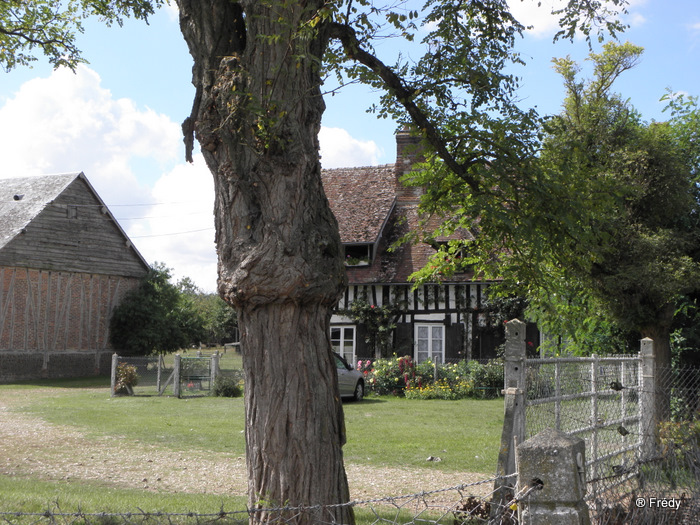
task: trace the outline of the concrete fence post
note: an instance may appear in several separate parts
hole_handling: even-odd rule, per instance
[[[641,362],[640,373],[639,416],[640,461],[642,461],[652,458],[656,452],[656,433],[657,427],[655,377],[655,358],[654,343],[652,339],[648,338],[643,338],[640,343],[640,358]]]
[[[501,508],[509,502],[513,495],[514,479],[505,479],[505,477],[516,473],[516,445],[524,441],[525,435],[525,402],[523,390],[517,388],[505,388],[505,407],[504,422],[498,458],[497,471],[498,477],[494,483],[494,488],[492,500],[491,513],[492,518],[498,514]]]
[[[181,362],[181,355],[177,353],[174,357],[173,383],[173,395],[179,399],[181,394],[180,391],[180,384]]]
[[[112,353],[111,370],[111,387],[110,396],[113,397],[116,395],[116,379],[118,363],[118,357],[117,353]]]
[[[492,518],[498,513],[500,508],[510,500],[513,490],[513,483],[502,477],[513,475],[516,471],[515,445],[524,441],[526,425],[525,416],[525,399],[526,377],[525,369],[526,349],[525,337],[527,324],[515,318],[506,324],[506,338],[504,372],[504,422],[498,459],[497,472],[499,478],[494,483],[494,492],[492,500]]]
[[[517,319],[509,321],[506,325],[505,360],[504,367],[504,389],[513,388],[518,388],[525,391],[526,386],[525,382],[526,374],[525,364],[526,354],[526,345],[525,341],[526,331],[526,323]]]
[[[588,507],[584,500],[586,490],[585,469],[585,441],[553,429],[548,429],[517,446],[518,498],[519,523],[535,523],[539,525],[591,525]]]
[[[217,351],[212,355],[210,365],[210,383],[212,390],[213,388],[214,382],[219,372],[220,368],[219,361],[220,363],[220,355]]]

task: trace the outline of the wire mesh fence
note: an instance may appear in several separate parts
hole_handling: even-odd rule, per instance
[[[189,357],[180,357],[179,374],[178,378],[180,395],[200,395],[208,393],[212,388],[217,372],[212,366],[216,367],[216,363],[211,356],[206,356],[201,355]]]
[[[170,387],[172,393],[172,375],[174,370],[172,362],[167,366],[163,356],[116,356],[112,365],[112,388],[113,394],[144,395],[142,396],[161,395]]]
[[[527,360],[526,438],[533,436],[547,428],[553,428],[584,439],[586,444],[587,472],[592,496],[608,489],[611,483],[624,483],[625,475],[612,479],[608,476],[616,471],[629,473],[629,466],[634,463],[641,438],[639,410],[639,379],[640,361],[636,358],[595,358],[584,358]]]
[[[554,428],[584,439],[586,444],[588,500],[593,522],[602,525],[661,523],[700,523],[700,425],[698,409],[698,394],[700,390],[700,369],[655,369],[656,381],[645,383],[641,358],[620,357],[602,358],[587,358],[527,360],[526,385],[526,438],[530,437],[547,428]],[[666,400],[668,409],[662,420],[645,417],[645,411],[657,409],[639,401],[646,397],[653,406],[658,397]]]
[[[197,351],[195,355],[180,354],[164,356],[125,356],[113,355],[112,366],[112,395],[134,395],[138,396],[171,395],[178,397],[188,397],[209,395],[214,393],[217,378],[226,379],[233,384],[242,384],[243,377],[240,356],[235,354],[227,356],[218,352],[207,354]]]

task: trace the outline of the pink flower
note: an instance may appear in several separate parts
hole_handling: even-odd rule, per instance
[[[370,307],[371,309],[375,309],[375,305],[371,305]]]

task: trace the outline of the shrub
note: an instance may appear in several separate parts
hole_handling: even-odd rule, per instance
[[[495,359],[483,364],[473,360],[467,363],[469,375],[474,385],[476,397],[488,399],[494,398],[498,396],[503,388],[503,377],[504,372],[503,361],[500,359]]]
[[[215,379],[212,389],[212,395],[219,397],[228,397],[233,398],[243,396],[243,390],[240,379],[220,374]]]
[[[659,423],[659,439],[661,443],[668,452],[674,452],[679,459],[688,456],[693,457],[697,457],[700,449],[700,420],[675,422],[669,421]]]
[[[399,358],[383,359],[379,359],[374,362],[370,377],[367,383],[372,392],[379,395],[394,395],[401,396],[406,388],[416,379],[416,367],[410,355]]]
[[[410,399],[437,399],[452,400],[470,397],[473,391],[472,385],[468,380],[464,379],[451,383],[444,379],[437,379],[439,380],[422,387],[414,386],[405,389],[405,396]]]
[[[133,395],[133,387],[137,385],[139,377],[137,373],[137,369],[135,365],[130,365],[121,361],[117,366],[116,373],[115,394]]]

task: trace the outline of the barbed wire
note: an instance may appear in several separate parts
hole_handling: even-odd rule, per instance
[[[33,523],[46,523],[50,524],[80,522],[85,524],[102,523],[106,520],[117,519],[127,523],[156,521],[172,523],[185,518],[193,520],[197,523],[211,523],[222,520],[231,520],[235,523],[246,523],[252,515],[266,514],[280,517],[280,523],[291,522],[301,514],[311,513],[320,518],[313,521],[320,524],[341,525],[334,518],[334,509],[344,508],[369,507],[375,516],[373,523],[392,522],[383,517],[382,507],[403,510],[412,505],[419,510],[410,520],[401,523],[438,523],[451,513],[464,517],[470,511],[460,506],[468,499],[488,505],[488,498],[494,493],[491,489],[486,496],[479,496],[468,493],[469,489],[485,485],[493,487],[496,482],[515,478],[518,474],[511,474],[434,490],[423,491],[411,494],[354,500],[344,503],[319,505],[249,508],[245,510],[226,511],[222,507],[219,511],[210,513],[147,511],[140,509],[130,512],[85,512],[80,510],[73,512],[63,512],[57,501],[53,509],[49,508],[41,512],[0,512],[0,519],[4,522],[13,525],[24,519],[34,519]],[[449,493],[455,491],[459,497],[432,503],[431,498]],[[511,505],[519,501],[514,498],[509,504],[504,506],[501,515],[505,515]],[[424,511],[431,511],[436,514],[432,519],[424,515]],[[320,519],[325,514],[328,521]],[[524,491],[518,497],[523,498]],[[477,511],[478,504],[472,510]],[[488,523],[499,523],[497,520]],[[478,516],[470,515],[470,519]]]

